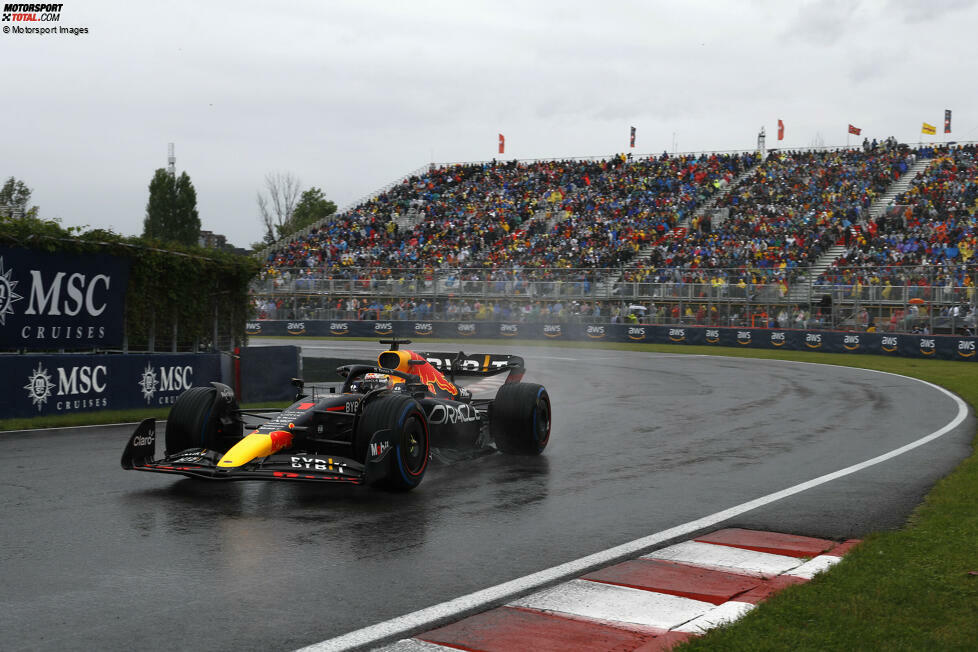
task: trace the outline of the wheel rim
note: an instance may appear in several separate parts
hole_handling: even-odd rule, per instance
[[[417,474],[424,466],[426,462],[426,449],[424,435],[421,426],[415,418],[410,418],[405,425],[405,434],[403,450],[403,459],[408,470],[412,474]]]
[[[549,401],[543,397],[537,399],[537,408],[534,421],[536,430],[535,437],[539,444],[545,444],[548,440],[551,426],[550,421],[550,410]]]

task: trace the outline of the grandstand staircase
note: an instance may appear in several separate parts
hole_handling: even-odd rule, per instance
[[[745,170],[728,183],[724,184],[720,189],[698,208],[694,212],[691,216],[684,219],[675,227],[656,242],[651,244],[644,245],[637,253],[633,261],[637,263],[648,259],[654,247],[667,239],[684,239],[690,228],[693,220],[704,215],[715,208],[718,201],[728,194],[732,189],[736,187],[745,179],[751,175],[760,164],[760,162]],[[600,281],[596,285],[596,296],[611,297],[614,289],[621,281],[622,276],[619,272],[616,276]]]
[[[807,304],[810,299],[816,299],[812,295],[812,285],[846,250],[845,245],[838,244],[829,248],[810,268],[808,274],[800,278],[791,285],[787,297],[789,302],[799,304]],[[889,186],[884,194],[877,198],[869,208],[869,215],[871,219],[876,219],[892,204],[896,197],[907,191],[914,179],[926,169],[931,162],[931,159],[918,159],[900,178]]]

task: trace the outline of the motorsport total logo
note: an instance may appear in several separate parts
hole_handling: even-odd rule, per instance
[[[21,4],[5,3],[3,9],[2,22],[58,22],[60,19],[60,13],[64,5],[62,4]]]
[[[60,25],[42,26],[43,24],[57,23],[61,22],[64,4],[43,3],[5,3],[0,21],[3,26],[1,31],[5,34],[24,34],[41,36],[54,35],[69,35],[76,36],[89,33],[88,27],[69,27]]]

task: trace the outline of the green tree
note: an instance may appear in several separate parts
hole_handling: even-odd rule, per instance
[[[334,214],[337,209],[335,202],[327,200],[322,190],[315,186],[303,192],[293,212],[291,221],[287,226],[287,231],[281,235],[302,230],[320,220]]]
[[[190,246],[197,245],[201,225],[196,205],[196,191],[186,171],[176,178],[161,168],[156,170],[149,186],[149,195],[144,222],[143,239],[165,242],[176,242]]]
[[[33,191],[22,181],[18,180],[11,175],[0,190],[0,218],[37,218],[38,206],[27,207]]]

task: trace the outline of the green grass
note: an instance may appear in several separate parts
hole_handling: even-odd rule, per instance
[[[978,538],[978,456],[974,453],[953,472],[939,482],[914,512],[906,526],[898,531],[871,534],[828,573],[817,576],[812,582],[784,590],[740,620],[687,643],[676,650],[978,650],[978,573]],[[618,343],[520,342],[518,346],[606,349],[789,360],[874,369],[918,378],[942,386],[960,396],[972,406],[978,405],[978,363],[888,357],[693,346]],[[165,416],[166,410],[135,410],[0,421],[0,429],[110,422]],[[489,352],[501,343],[497,340],[465,341],[463,346],[471,352],[478,346]],[[427,340],[448,345],[445,350],[460,346],[459,341]]]

